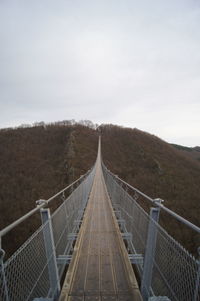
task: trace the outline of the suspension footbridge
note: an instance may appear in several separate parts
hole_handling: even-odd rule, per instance
[[[122,238],[113,211],[104,181],[101,167],[100,144],[99,148],[95,171],[94,181],[83,221],[74,252],[74,258],[70,265],[62,291],[60,301],[69,300],[137,300],[141,300],[139,289]]]
[[[19,224],[40,211],[42,224],[30,238],[5,262],[4,257],[3,244],[0,254],[0,301],[51,301],[55,300],[64,301],[93,301],[98,300],[139,301],[143,300],[160,301],[200,301],[200,261],[188,252],[159,225],[159,216],[160,210],[164,210],[172,217],[178,220],[200,234],[200,229],[164,206],[159,198],[154,200],[111,173],[101,161],[101,141],[100,138],[97,159],[93,168],[86,174],[48,200],[41,200],[37,202],[37,207],[12,224],[0,231],[0,238],[5,235]],[[144,198],[153,205],[148,214],[138,203],[138,198]],[[48,208],[51,202],[55,202],[58,198],[62,199],[62,203],[52,214]],[[73,191],[66,197],[68,190]]]

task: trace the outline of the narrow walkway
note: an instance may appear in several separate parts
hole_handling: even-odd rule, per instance
[[[104,181],[101,167],[100,142],[96,166],[96,171],[93,185],[81,228],[75,247],[72,261],[70,264],[59,301],[90,301],[116,300],[121,301],[142,301],[136,280],[118,227]]]

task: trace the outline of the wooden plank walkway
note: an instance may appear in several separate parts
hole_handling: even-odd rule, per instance
[[[59,301],[101,301],[105,300],[132,301],[141,301],[142,299],[140,295],[139,288],[128,257],[111,204],[106,188],[101,167],[100,142],[97,160],[95,178],[83,221],[75,247],[72,260],[70,264],[62,290]]]

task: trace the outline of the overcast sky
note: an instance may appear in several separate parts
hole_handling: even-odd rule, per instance
[[[194,0],[92,0],[36,0],[32,1],[24,0],[0,0],[0,127],[6,127],[39,121],[47,122],[66,119],[89,119],[96,123],[112,123],[141,129],[156,135],[167,141],[190,146],[200,145],[200,0]]]

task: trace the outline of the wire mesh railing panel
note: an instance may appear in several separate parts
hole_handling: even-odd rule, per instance
[[[53,229],[54,241],[56,247],[60,239],[61,234],[65,228],[68,223],[68,219],[65,210],[65,204],[62,204],[52,215],[51,217],[52,221],[52,225]]]
[[[69,238],[69,234],[74,232],[77,228],[76,224],[76,220],[80,218],[84,211],[92,185],[95,171],[94,169],[79,181],[76,181],[76,185],[79,184],[67,199],[63,201],[64,190],[54,196],[61,197],[63,202],[51,216],[49,209],[45,209],[40,206],[42,221],[42,226],[19,248],[7,262],[3,263],[2,258],[3,253],[0,253],[0,301],[32,301],[36,298],[48,298],[55,299],[58,294],[60,285],[59,281],[66,265],[66,261],[59,263],[59,256],[68,255],[71,249],[72,242]]]
[[[117,183],[111,175],[104,170],[104,174],[108,191],[113,205],[114,209],[119,210],[121,214],[121,219],[124,219],[126,228],[126,230],[132,234],[132,238],[134,247],[136,252],[144,255],[147,237],[149,219],[148,215],[126,191],[122,187],[122,186]]]
[[[77,189],[77,190],[73,192],[55,212],[52,216],[52,226],[54,238],[55,247],[57,256],[66,254],[65,253],[67,244],[69,241],[68,237],[71,232],[72,232],[75,225],[75,221],[78,216],[78,212],[82,207],[81,200],[80,189]],[[80,185],[84,185],[84,182],[83,184]]]
[[[52,215],[52,225],[54,240],[56,255],[59,256],[60,254],[64,254],[65,249],[67,244],[69,228],[69,222],[65,213],[65,209],[64,211],[65,206],[63,203],[56,212],[56,214]]]
[[[152,287],[155,294],[160,294],[168,296],[172,300],[180,300],[184,301],[193,300],[197,301],[200,300],[199,283],[197,283],[197,277],[199,270],[199,265],[197,260],[193,257],[178,243],[166,232],[157,224],[157,240],[155,252],[154,265],[152,279]]]
[[[45,225],[36,232],[34,234],[16,253],[5,263],[4,268],[4,281],[2,284],[2,290],[0,294],[3,300],[10,301],[33,300],[32,297],[33,295],[39,297],[43,296],[47,296],[49,292],[49,278],[47,268],[47,261],[43,233]]]
[[[142,285],[144,284],[144,289],[142,286],[142,292],[144,300],[148,300],[149,296],[167,296],[172,301],[200,301],[200,261],[197,260],[191,255],[176,241],[157,223],[152,219],[153,215],[149,215],[127,191],[127,189],[130,185],[121,180],[106,169],[107,168],[103,165],[104,176],[106,184],[117,218],[125,221],[125,231],[131,233],[133,250],[132,251],[137,254],[141,254],[144,260],[144,265],[138,264],[138,271],[141,277]],[[159,218],[159,209],[155,206],[159,199],[154,202],[154,208],[158,214]],[[132,194],[138,196],[139,191],[134,189]],[[147,262],[148,268],[145,267],[145,257],[147,257]],[[145,271],[149,271],[149,275],[145,275]],[[141,193],[142,198],[145,198],[145,194]],[[152,273],[151,270],[151,263],[148,262],[152,262]],[[143,278],[150,280],[150,281],[143,280]]]
[[[76,231],[78,231],[78,219],[82,217],[80,215],[84,208],[85,208],[89,195],[91,189],[94,173],[94,169],[89,175],[72,193],[55,212],[51,215],[52,227],[53,233],[55,246],[56,256],[58,257],[61,255],[66,255],[70,252],[72,244],[70,238],[70,234],[75,234]],[[61,279],[63,269],[60,265],[59,268],[59,276]],[[65,263],[62,264],[65,265]]]
[[[51,296],[54,295],[49,288],[50,287],[49,280],[49,276],[48,267],[46,266],[43,271],[41,276],[43,285],[41,285],[40,281],[35,282],[35,285],[34,285],[29,293],[29,297],[24,300],[33,300],[38,297],[41,298],[41,296],[46,296],[50,294]],[[56,291],[56,286],[55,289]]]
[[[134,204],[133,207],[133,219],[131,231],[133,239],[133,243],[137,254],[141,254],[144,255],[145,251],[146,243],[147,239],[148,227],[149,220],[148,216],[144,211],[143,209]]]

